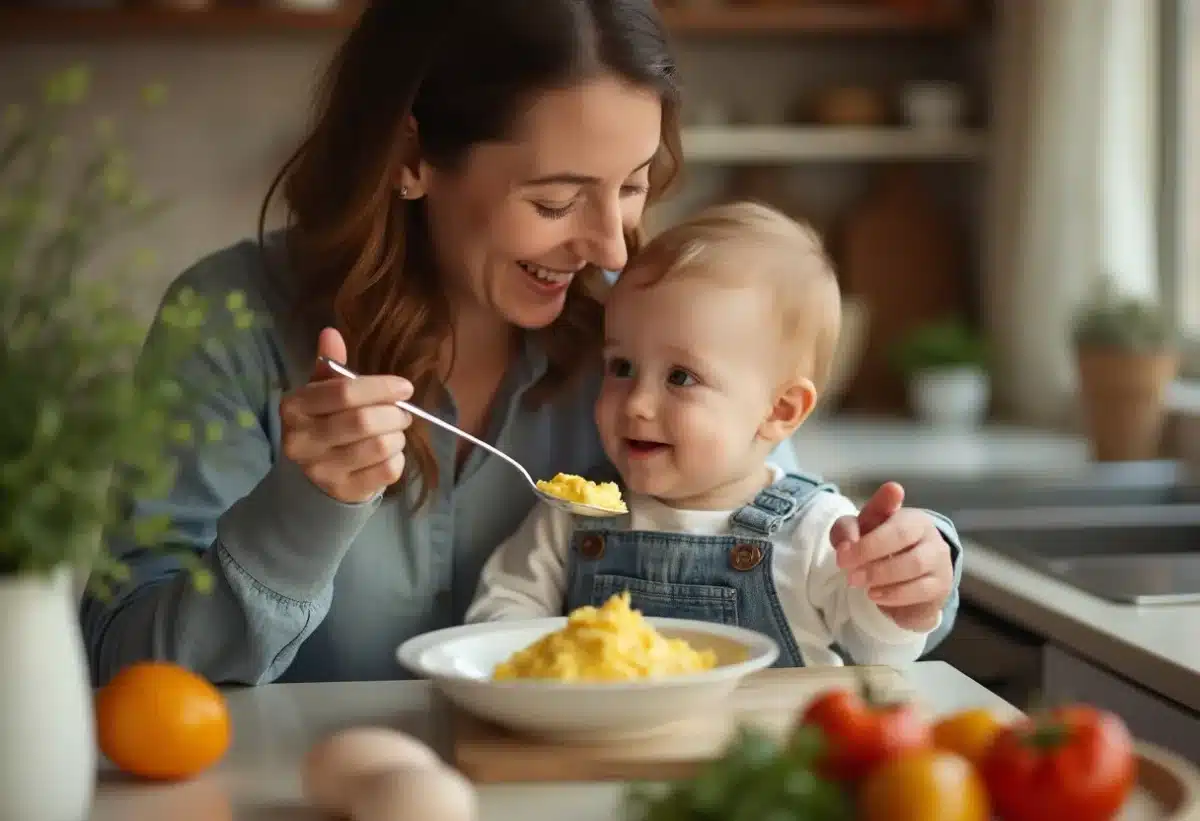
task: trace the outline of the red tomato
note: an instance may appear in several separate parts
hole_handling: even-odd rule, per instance
[[[1137,767],[1132,737],[1119,716],[1083,704],[1054,708],[1044,716],[1025,720],[1001,730],[979,766],[997,815],[1005,821],[1107,821],[1118,813],[1135,783]]]
[[[818,770],[828,778],[849,782],[859,781],[879,765],[901,753],[931,748],[931,730],[914,705],[906,703],[879,704],[848,690],[833,690],[820,695],[807,706],[800,720],[800,725],[820,728],[824,737],[826,746],[818,762]]]

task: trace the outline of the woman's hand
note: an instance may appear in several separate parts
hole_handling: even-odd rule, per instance
[[[401,377],[382,375],[350,379],[336,375],[319,358],[309,382],[283,399],[280,408],[283,454],[301,467],[311,482],[333,498],[349,505],[370,500],[401,478],[405,465],[405,431],[411,423],[411,416],[393,403],[409,399],[413,391],[411,383]],[[338,330],[327,328],[320,333],[317,354],[341,363],[347,360],[346,344]]]
[[[953,587],[953,571],[950,550],[931,517],[923,511],[902,507],[904,492],[898,483],[884,483],[862,508],[857,517],[846,516],[835,522],[830,535],[840,568],[847,574],[851,586],[867,588],[870,597],[882,611],[901,627],[917,631],[933,629]]]

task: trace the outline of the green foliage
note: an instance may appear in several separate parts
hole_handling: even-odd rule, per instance
[[[1099,281],[1091,299],[1082,306],[1075,319],[1072,331],[1072,342],[1077,347],[1114,349],[1136,353],[1155,353],[1170,349],[1175,342],[1175,328],[1164,310],[1155,303],[1122,295],[1111,277],[1104,277]]]
[[[90,77],[84,68],[72,68],[49,77],[40,105],[31,110],[10,106],[0,134],[0,574],[45,573],[63,565],[93,567],[98,582],[121,580],[126,573],[117,558],[97,550],[100,533],[128,527],[140,546],[161,546],[170,523],[160,520],[127,521],[131,500],[161,497],[171,488],[175,472],[174,449],[221,438],[218,426],[197,430],[186,420],[199,387],[179,379],[180,364],[214,335],[213,305],[186,289],[162,309],[156,345],[139,358],[146,326],[128,296],[138,291],[133,277],[145,273],[153,256],[143,251],[117,263],[113,270],[97,270],[97,254],[111,238],[147,222],[161,207],[137,188],[111,122],[99,121],[91,138],[76,142],[61,136],[65,120],[86,96]],[[216,326],[244,330],[254,322],[241,294],[228,295]],[[160,102],[164,90],[152,87],[143,98],[148,105]]]
[[[969,367],[988,368],[988,352],[985,340],[964,321],[955,317],[918,327],[899,343],[894,350],[894,365],[905,378],[909,378],[919,372],[927,370]]]
[[[705,765],[695,777],[669,786],[666,790],[642,785],[632,787],[627,798],[626,816],[629,821],[849,821],[853,818],[852,803],[842,788],[818,775],[813,769],[822,744],[820,732],[813,728],[801,728],[785,743],[780,743],[754,728],[742,727],[718,759]]]

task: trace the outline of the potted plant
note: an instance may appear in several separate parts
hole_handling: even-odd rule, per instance
[[[1121,294],[1110,276],[1101,279],[1091,299],[1082,306],[1075,319],[1071,334],[1076,356],[1083,424],[1096,461],[1125,461],[1158,458],[1166,418],[1165,393],[1178,372],[1178,354],[1173,324],[1160,306],[1154,302]]]
[[[125,578],[122,564],[99,547],[101,533],[129,526],[142,545],[155,546],[165,533],[166,521],[124,521],[131,498],[165,492],[173,479],[173,449],[221,434],[217,429],[193,430],[185,413],[192,385],[180,385],[176,375],[181,359],[221,328],[247,327],[253,321],[237,293],[228,298],[230,323],[219,323],[197,295],[184,292],[161,310],[162,335],[151,356],[139,356],[146,325],[127,296],[139,289],[121,280],[146,271],[144,257],[109,272],[96,271],[97,252],[108,239],[153,215],[157,205],[136,188],[111,124],[100,122],[91,138],[60,136],[65,115],[87,94],[88,73],[75,67],[50,77],[40,103],[28,109],[10,105],[0,125],[0,621],[0,656],[6,665],[0,684],[0,817],[34,821],[82,821],[89,816],[96,770],[91,689],[75,603],[74,579],[89,574],[99,586]]]
[[[907,385],[909,401],[918,418],[933,427],[960,430],[977,428],[985,418],[990,400],[990,381],[987,365],[987,350],[983,339],[964,321],[958,318],[950,318],[917,327],[901,340],[895,351],[895,362]]]

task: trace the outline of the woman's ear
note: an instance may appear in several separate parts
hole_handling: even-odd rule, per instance
[[[770,414],[759,429],[759,436],[774,444],[778,443],[791,436],[812,412],[818,397],[817,389],[809,379],[800,378],[783,386],[779,391],[772,406]]]
[[[428,170],[424,163],[418,163],[416,169],[404,164],[397,173],[396,188],[401,199],[414,200],[422,198],[427,192],[427,186]]]
[[[421,160],[417,124],[415,119],[410,114],[406,119],[402,132],[400,148],[400,166],[396,175],[395,183],[396,189],[402,199],[415,200],[426,195],[431,171],[428,165]]]

